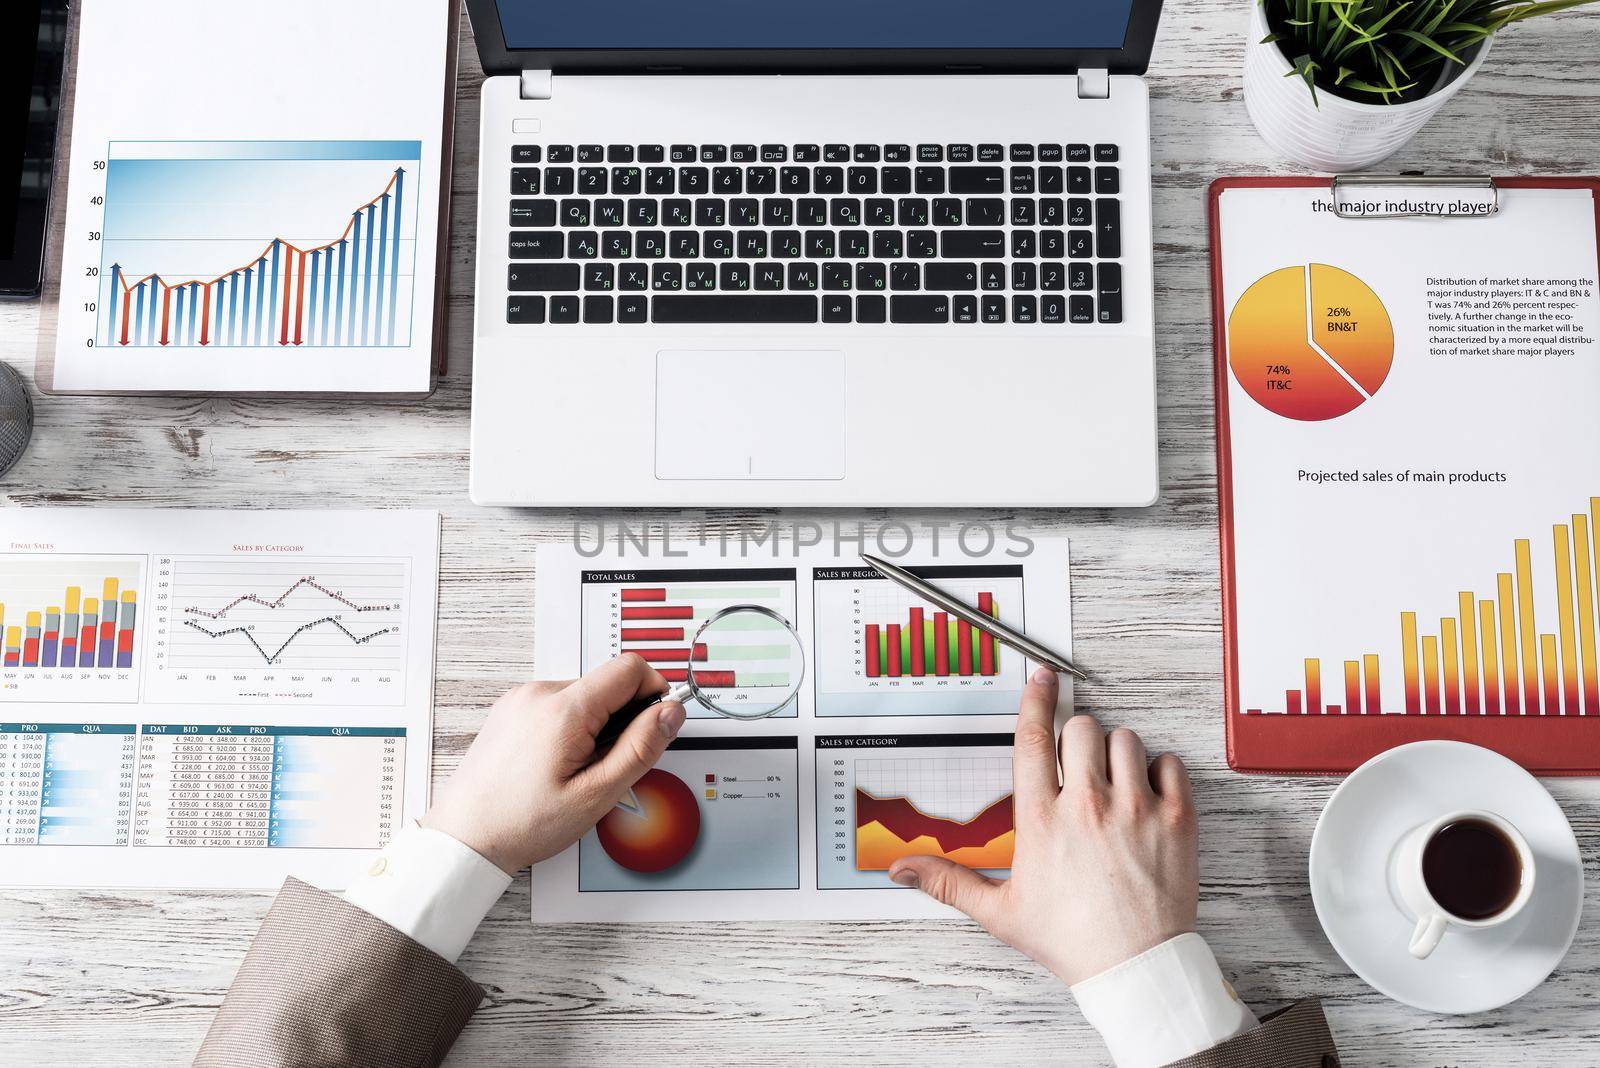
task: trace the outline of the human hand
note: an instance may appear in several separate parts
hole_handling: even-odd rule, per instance
[[[510,874],[564,850],[592,828],[657,761],[681,728],[686,714],[681,703],[667,701],[636,717],[606,754],[594,761],[596,735],[612,713],[636,697],[666,691],[666,681],[637,656],[625,653],[574,682],[533,682],[517,687],[498,700],[455,774],[420,824],[447,833]]]
[[[1076,715],[1064,725],[1060,742],[1061,777],[1059,786],[1053,720],[1059,681],[1054,673],[1042,668],[1025,689],[1018,720],[1014,753],[1015,854],[1009,880],[993,880],[940,857],[911,857],[897,861],[889,877],[902,885],[918,886],[931,896],[966,913],[996,937],[1046,966],[1068,985],[1074,985],[1178,935],[1194,930],[1198,899],[1197,826],[1190,781],[1181,760],[1165,753],[1148,766],[1145,748],[1137,733],[1121,727],[1106,734],[1092,716]]]

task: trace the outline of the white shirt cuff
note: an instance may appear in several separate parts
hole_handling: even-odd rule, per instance
[[[1084,1014],[1105,1040],[1117,1068],[1157,1068],[1208,1049],[1259,1025],[1255,1016],[1240,1000],[1223,976],[1208,944],[1196,933],[1185,933],[1069,988]]]
[[[345,899],[454,964],[484,918],[513,880],[504,871],[456,839],[440,831],[410,825],[397,834],[344,893]]]

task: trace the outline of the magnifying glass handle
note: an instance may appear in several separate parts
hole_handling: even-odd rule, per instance
[[[680,683],[665,693],[643,696],[634,699],[612,714],[597,734],[595,741],[597,751],[614,743],[633,721],[641,714],[668,700],[675,700],[683,704],[693,697],[695,691],[686,683]]]

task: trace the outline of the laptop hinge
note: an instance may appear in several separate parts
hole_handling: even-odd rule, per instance
[[[1110,79],[1109,70],[1105,68],[1086,68],[1078,70],[1078,95],[1080,99],[1109,99]]]
[[[553,80],[552,70],[523,70],[521,77],[521,98],[525,100],[550,100],[552,96]]]

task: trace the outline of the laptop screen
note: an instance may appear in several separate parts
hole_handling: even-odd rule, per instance
[[[1135,0],[1008,0],[1002,3],[975,0],[606,0],[497,0],[507,50],[515,52],[578,49],[1079,49],[1117,49],[1123,46]]]

